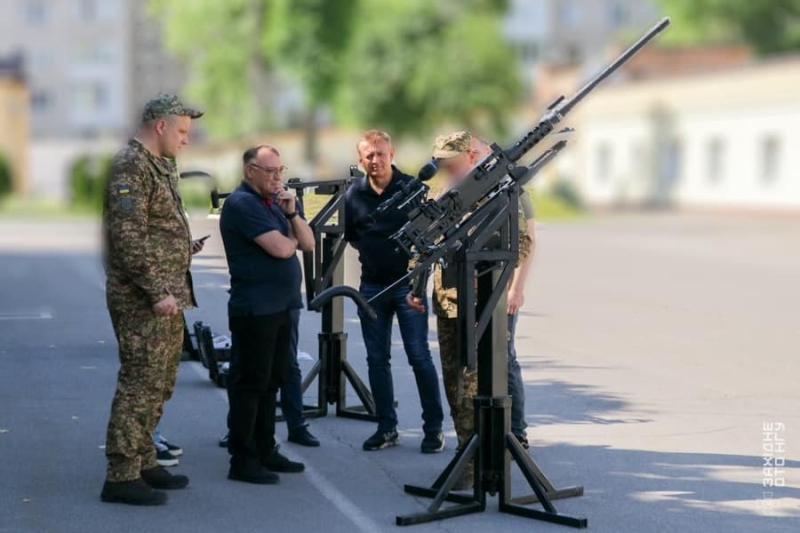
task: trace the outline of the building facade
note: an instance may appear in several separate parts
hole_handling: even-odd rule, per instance
[[[0,55],[19,54],[23,57],[26,77],[29,83],[32,120],[31,134],[36,139],[119,137],[131,132],[136,114],[134,110],[140,107],[146,92],[149,96],[162,90],[179,90],[182,77],[180,67],[163,52],[156,22],[147,18],[145,0],[4,0],[0,5]]]
[[[659,16],[659,10],[654,0],[512,0],[504,26],[504,34],[517,50],[528,80],[533,85],[536,81],[538,68],[544,64],[582,63],[600,54],[623,33],[630,32],[638,33],[653,24]]]
[[[753,209],[782,209],[795,210],[800,208],[800,181],[792,174],[800,165],[800,91],[800,57],[790,57],[718,69],[621,83],[599,90],[583,103],[574,122],[579,132],[574,178],[588,202],[597,205],[668,205],[696,208]]]
[[[22,66],[22,59],[18,56],[10,58],[0,58],[0,156],[9,165],[12,179],[12,191],[18,193],[26,193],[29,187],[28,176],[29,124],[29,109],[28,104],[29,96]]]

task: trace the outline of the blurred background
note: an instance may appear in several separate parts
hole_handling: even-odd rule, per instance
[[[0,3],[0,206],[5,214],[96,213],[109,158],[134,132],[143,104],[160,91],[176,92],[208,113],[194,125],[193,144],[180,161],[180,169],[212,172],[223,190],[239,180],[240,152],[255,142],[270,142],[283,150],[292,178],[341,177],[356,160],[355,143],[361,129],[384,127],[396,140],[398,165],[411,174],[427,159],[435,134],[466,127],[505,146],[529,128],[558,94],[569,94],[663,15],[673,16],[673,27],[571,115],[569,125],[577,129],[573,144],[535,184],[541,218],[574,216],[588,209],[674,208],[754,212],[800,210],[800,183],[789,175],[800,162],[800,90],[800,0],[403,0],[227,0],[10,0]],[[209,183],[183,183],[186,204],[207,209]]]

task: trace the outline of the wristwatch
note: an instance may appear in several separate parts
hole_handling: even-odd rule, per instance
[[[294,218],[298,215],[298,212],[296,211],[286,215],[285,216],[288,221]]]

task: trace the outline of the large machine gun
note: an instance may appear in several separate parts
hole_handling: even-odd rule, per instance
[[[550,136],[573,109],[599,85],[617,71],[671,23],[666,17],[647,32],[616,59],[569,98],[562,96],[550,105],[537,125],[512,146],[504,150],[495,143],[490,146],[491,152],[456,186],[435,199],[424,198],[428,187],[418,179],[408,185],[405,193],[401,192],[386,201],[380,210],[406,206],[412,199],[423,197],[418,207],[411,211],[408,222],[392,237],[398,248],[415,260],[415,267],[405,276],[395,281],[385,292],[408,280],[425,274],[432,265],[459,247],[457,243],[491,214],[489,207],[492,199],[508,191],[512,187],[525,185],[545,166],[555,158],[568,143],[565,139],[558,140],[528,165],[517,165],[519,161],[535,147]],[[382,297],[382,292],[369,301]],[[310,305],[321,304],[320,299]],[[336,294],[343,295],[341,287]]]

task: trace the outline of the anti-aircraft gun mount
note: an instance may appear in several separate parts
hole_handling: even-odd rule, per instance
[[[587,519],[559,514],[551,501],[584,494],[581,486],[556,489],[529,453],[525,451],[510,431],[510,398],[507,391],[507,329],[506,298],[507,286],[518,260],[518,202],[520,189],[567,146],[567,140],[558,140],[529,165],[517,165],[521,158],[551,135],[572,109],[670,24],[667,17],[645,34],[618,58],[570,98],[560,98],[550,106],[538,124],[510,148],[504,149],[492,143],[490,153],[457,185],[435,199],[424,199],[409,215],[409,222],[391,238],[416,266],[406,275],[399,279],[383,292],[365,302],[352,287],[333,287],[318,294],[308,305],[313,309],[326,305],[337,296],[350,296],[365,313],[371,311],[370,304],[398,285],[426,275],[435,263],[444,261],[457,271],[459,351],[464,365],[478,370],[478,393],[475,399],[475,432],[430,487],[404,486],[407,493],[434,499],[425,512],[396,517],[396,525],[412,525],[486,510],[486,493],[498,495],[499,511],[578,528],[587,527]],[[511,457],[535,494],[521,497],[511,495]],[[475,462],[475,483],[472,495],[453,493],[453,487],[471,461]],[[532,503],[541,503],[542,510],[527,507]],[[417,282],[415,290],[424,291],[424,283]],[[442,509],[444,501],[455,504]],[[398,198],[395,202],[401,206],[404,199]],[[417,188],[409,187],[419,198]]]

